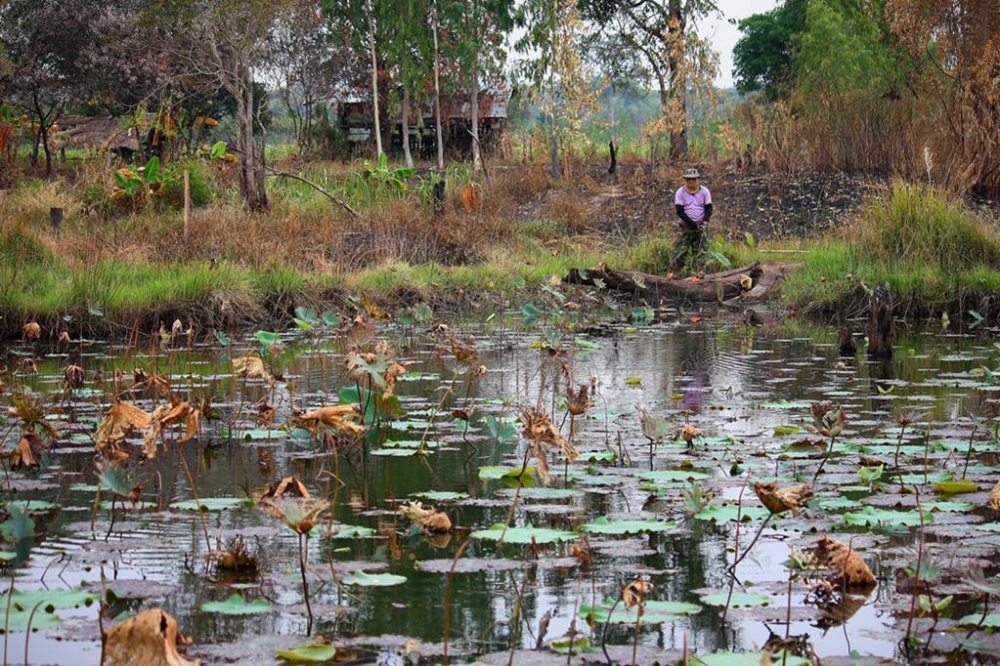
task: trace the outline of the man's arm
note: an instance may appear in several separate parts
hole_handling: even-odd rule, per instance
[[[713,211],[713,205],[710,201],[709,203],[705,204],[704,211],[704,215],[703,222],[706,223],[709,221]]]
[[[686,224],[686,225],[693,226],[695,225],[694,221],[690,219],[690,218],[685,211],[683,205],[679,204],[675,204],[676,213],[680,220]]]

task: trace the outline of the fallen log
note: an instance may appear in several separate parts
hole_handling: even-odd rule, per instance
[[[583,269],[571,268],[565,281],[571,284],[585,285],[618,291],[654,302],[664,299],[677,299],[692,302],[726,302],[734,299],[756,300],[761,298],[797,265],[780,262],[767,261],[699,277],[677,278],[662,277],[637,271],[613,269],[602,263],[595,269]]]

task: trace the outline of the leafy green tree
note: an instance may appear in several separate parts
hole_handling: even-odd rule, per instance
[[[719,62],[707,42],[699,37],[693,29],[696,21],[719,9],[713,0],[581,0],[585,18],[593,20],[617,42],[621,44],[624,58],[632,55],[642,59],[655,81],[660,94],[662,118],[651,130],[655,133],[663,129],[670,137],[670,158],[677,160],[686,157],[688,150],[687,134],[688,92],[692,89],[699,98],[710,94]]]
[[[806,25],[806,10],[810,0],[786,0],[780,5],[767,13],[755,14],[739,21],[738,27],[743,35],[733,48],[734,70],[736,86],[740,93],[762,90],[772,99],[778,96],[780,88],[788,83],[791,77],[794,53],[797,40]]]

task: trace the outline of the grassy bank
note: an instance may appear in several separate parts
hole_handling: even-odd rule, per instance
[[[176,318],[203,330],[289,326],[297,306],[349,313],[366,309],[391,314],[422,302],[437,310],[494,312],[533,303],[590,298],[584,305],[605,304],[607,295],[577,294],[555,283],[573,267],[591,267],[601,263],[663,275],[672,244],[672,227],[661,220],[629,217],[649,191],[670,191],[673,172],[649,173],[644,181],[610,182],[582,171],[572,182],[552,182],[541,165],[494,166],[490,183],[479,183],[466,171],[452,170],[444,213],[434,214],[424,178],[405,190],[380,186],[358,178],[360,165],[314,165],[299,171],[361,212],[357,218],[299,181],[277,180],[271,188],[272,208],[266,215],[248,215],[241,211],[224,174],[199,167],[200,194],[185,237],[181,213],[170,199],[114,204],[107,196],[107,168],[87,167],[60,181],[27,181],[6,195],[0,219],[0,334],[16,337],[25,323],[36,320],[51,338],[63,331],[90,334],[169,326]],[[775,308],[835,321],[864,314],[870,285],[889,283],[896,299],[898,316],[927,317],[947,311],[956,322],[970,310],[987,319],[1000,318],[1000,306],[994,296],[1000,286],[1000,249],[994,229],[943,192],[898,182],[834,234],[800,241],[716,237],[705,271],[774,258],[801,264],[775,295]],[[62,207],[67,216],[58,236],[49,229],[48,209]],[[724,213],[715,229],[727,229]]]

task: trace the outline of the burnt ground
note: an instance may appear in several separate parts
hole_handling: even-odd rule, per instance
[[[714,213],[711,224],[713,231],[734,240],[744,240],[749,232],[756,240],[800,238],[819,235],[837,228],[858,215],[873,197],[888,190],[889,179],[877,179],[865,174],[849,174],[841,172],[806,171],[790,174],[731,172],[716,173],[703,168],[703,183],[712,190]],[[675,221],[673,197],[682,180],[663,169],[650,173],[644,165],[620,165],[621,171],[615,179],[602,170],[590,173],[588,217],[591,227],[610,240],[633,242],[667,223],[671,230]],[[560,207],[557,201],[551,201],[549,215],[559,220]]]

